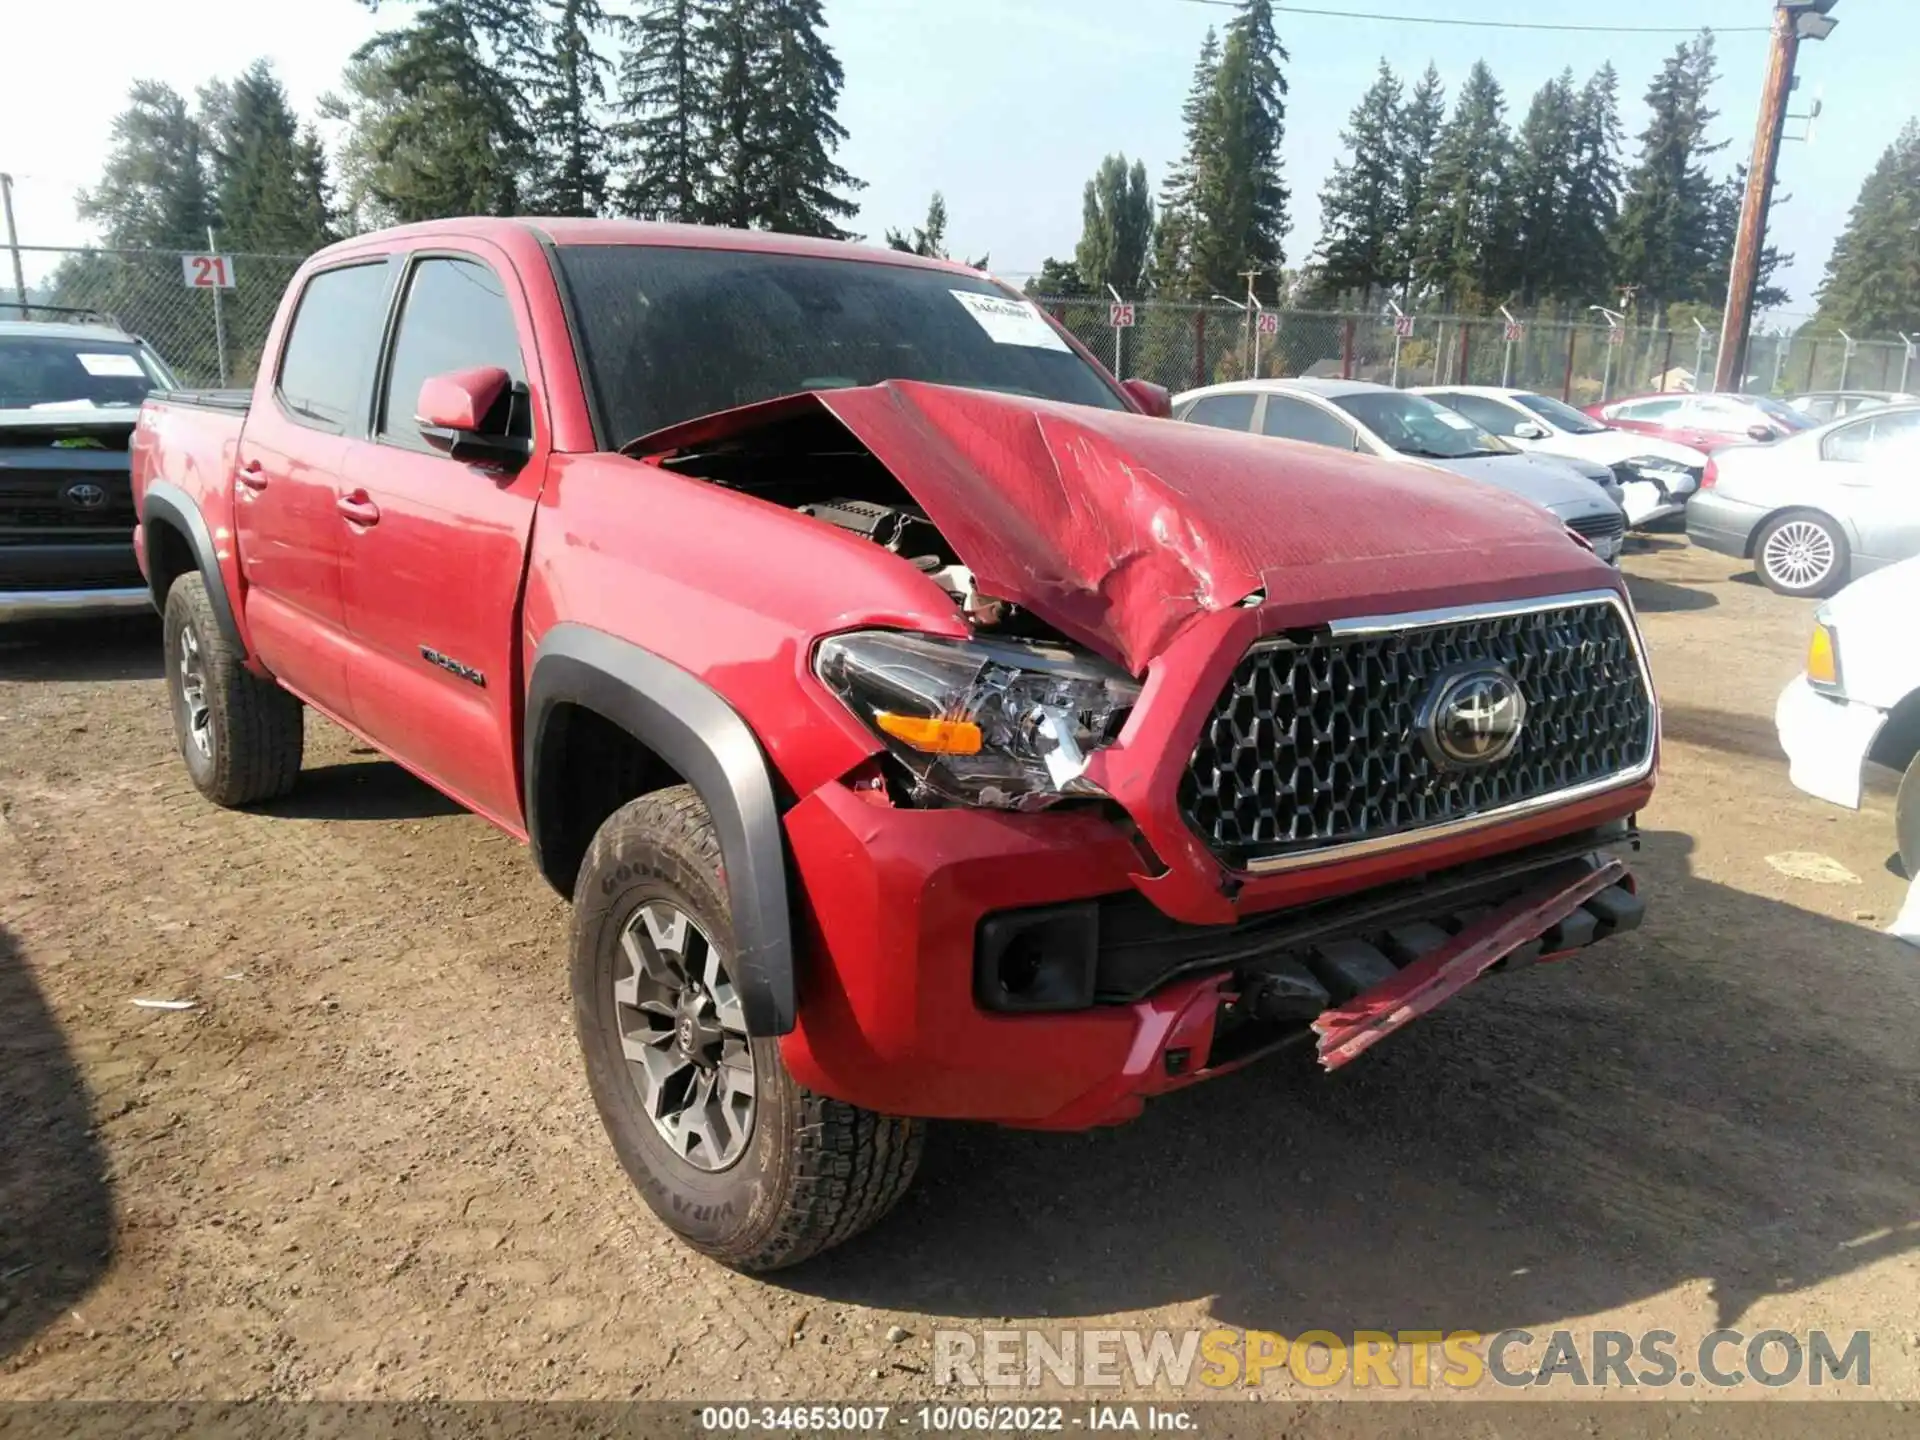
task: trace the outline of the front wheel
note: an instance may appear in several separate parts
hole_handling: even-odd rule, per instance
[[[223,638],[202,575],[194,572],[179,576],[168,591],[163,616],[166,675],[176,739],[190,776],[203,795],[223,806],[234,807],[284,796],[297,782],[303,755],[303,708],[299,700],[279,686],[248,672],[236,647]]]
[[[1829,595],[1845,582],[1850,562],[1849,546],[1844,535],[1830,518],[1801,510],[1776,517],[1764,527],[1754,542],[1754,563],[1757,576],[1773,591],[1790,596],[1811,598]]]
[[[760,1271],[791,1265],[849,1239],[881,1218],[909,1188],[925,1141],[923,1122],[880,1115],[807,1091],[784,1068],[777,1039],[750,1035],[735,972],[736,953],[718,843],[708,812],[695,792],[684,786],[649,794],[615,811],[595,836],[575,885],[571,969],[575,1024],[597,1109],[618,1157],[654,1214],[694,1247],[739,1270]]]
[[[1920,753],[1909,762],[1898,791],[1895,812],[1896,843],[1904,871],[1910,881],[1920,881]]]

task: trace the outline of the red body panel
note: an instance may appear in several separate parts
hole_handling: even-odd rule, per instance
[[[1534,506],[1444,474],[1146,417],[906,382],[795,397],[678,426],[645,446],[655,457],[812,409],[828,411],[917,498],[987,593],[1018,604],[1145,679],[1125,732],[1086,772],[1128,813],[1161,865],[1152,868],[1123,825],[1093,813],[898,808],[845,782],[878,752],[876,737],[812,676],[811,652],[824,635],[881,626],[963,638],[971,629],[949,595],[906,560],[822,521],[644,460],[599,452],[558,288],[535,230],[512,222],[455,221],[366,236],[316,256],[298,276],[347,258],[447,249],[483,259],[506,277],[535,407],[535,457],[510,478],[364,436],[326,436],[287,420],[270,381],[292,302],[275,322],[249,418],[152,401],[135,436],[135,496],[156,476],[188,492],[218,540],[221,572],[250,648],[267,671],[511,833],[525,834],[521,747],[526,674],[543,635],[560,622],[602,629],[692,672],[753,729],[784,797],[801,968],[799,1019],[782,1052],[803,1083],[876,1110],[1070,1127],[1125,1118],[1150,1094],[1205,1076],[1165,1074],[1167,1047],[1207,1048],[1221,979],[1180,982],[1135,1005],[1022,1017],[982,1011],[971,996],[974,932],[991,912],[1139,890],[1175,919],[1206,925],[1366,887],[1594,826],[1643,805],[1651,779],[1494,828],[1350,861],[1265,876],[1229,875],[1180,818],[1176,789],[1204,717],[1240,655],[1257,636],[1340,618],[1621,587],[1619,577]],[[848,254],[824,242],[669,227],[540,221],[560,243],[665,243]],[[234,468],[252,460],[268,483],[250,487]],[[877,264],[935,264],[882,252]]]
[[[1732,446],[1752,443],[1752,437],[1742,434],[1738,435],[1681,424],[1665,424],[1655,421],[1624,418],[1615,413],[1620,406],[1637,401],[1675,398],[1670,394],[1651,393],[1645,395],[1622,397],[1606,402],[1584,407],[1584,413],[1613,428],[1646,435],[1689,447],[1708,454]],[[1790,432],[1775,424],[1776,438]]]

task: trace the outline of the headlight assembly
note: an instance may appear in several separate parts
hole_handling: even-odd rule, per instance
[[[952,640],[891,631],[864,631],[835,636],[819,644],[814,671],[910,772],[926,795],[957,804],[1022,810],[1043,808],[1068,797],[1103,795],[1083,774],[1088,756],[1114,741],[1141,688],[1125,671],[1068,648],[1004,640]]]

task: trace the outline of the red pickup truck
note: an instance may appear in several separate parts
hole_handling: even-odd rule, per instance
[[[1483,973],[1558,956],[1637,923],[1642,909],[1618,851],[1654,784],[1658,715],[1634,617],[1618,576],[1543,510],[1445,474],[1166,420],[1164,391],[1115,379],[1019,293],[962,266],[821,241],[624,222],[453,220],[356,237],[308,260],[281,304],[252,395],[168,393],[146,404],[132,445],[139,558],[165,620],[167,675],[180,750],[198,788],[225,806],[268,801],[296,786],[308,705],[531,846],[540,871],[573,902],[571,991],[590,1087],[617,1154],[656,1213],[694,1245],[744,1270],[793,1263],[872,1224],[909,1185],[930,1117],[1065,1129],[1124,1121],[1149,1098],[1303,1041],[1332,1069]]]

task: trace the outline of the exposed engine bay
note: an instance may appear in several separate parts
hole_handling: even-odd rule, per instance
[[[824,413],[813,413],[771,424],[711,445],[691,447],[660,461],[667,469],[700,477],[778,504],[868,540],[911,563],[949,595],[972,625],[1015,636],[1058,639],[1056,632],[1015,605],[982,593],[975,585],[973,573],[898,480],[837,421]]]

